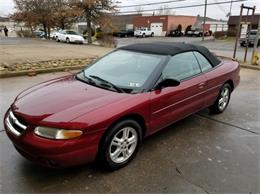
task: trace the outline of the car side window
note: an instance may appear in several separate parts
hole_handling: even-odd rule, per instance
[[[196,57],[201,67],[202,71],[203,72],[204,72],[212,68],[212,66],[210,62],[201,54],[198,52],[194,52],[194,54]]]
[[[202,72],[197,61],[193,53],[194,52],[186,52],[184,53],[178,54],[172,57],[171,58],[166,66],[163,71],[162,74],[163,79],[168,78],[172,78],[177,79],[181,81],[182,80],[193,76]]]

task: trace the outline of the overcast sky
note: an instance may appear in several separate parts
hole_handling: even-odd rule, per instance
[[[229,12],[230,6],[230,2],[229,4],[217,5],[212,5],[208,6],[207,16],[212,18],[219,19],[227,19],[225,15]],[[169,7],[173,7],[187,5],[191,5],[203,3],[206,1],[204,0],[185,0],[187,1],[179,2],[174,2],[165,4],[157,5],[146,6],[142,6],[142,9],[152,9],[160,7],[161,5],[165,5]],[[171,10],[171,12],[177,15],[195,15],[201,14],[199,15],[204,15],[204,7],[198,7],[194,8],[176,9]],[[243,3],[248,6],[252,6],[256,5],[256,12],[260,14],[260,0],[248,0],[244,2],[233,3],[232,10],[232,15],[238,15],[240,10],[240,5]],[[0,16],[6,16],[9,14],[14,12],[14,4],[13,0],[0,0]],[[121,2],[118,6],[133,5],[147,3],[161,2],[167,0],[118,0]],[[125,12],[126,11],[136,11],[136,7],[130,8],[123,8],[119,11]],[[208,0],[208,3],[231,1],[229,0]]]

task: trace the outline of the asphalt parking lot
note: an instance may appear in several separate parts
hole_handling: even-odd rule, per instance
[[[0,193],[7,193],[260,193],[260,120],[260,72],[255,70],[241,69],[241,83],[232,95],[231,102],[226,111],[220,115],[210,115],[206,109],[169,127],[145,140],[137,156],[126,168],[113,172],[103,172],[94,163],[83,166],[64,169],[50,169],[41,167],[26,160],[17,153],[3,130],[3,126],[1,122],[0,143]],[[0,92],[0,116],[2,120],[4,113],[19,92],[23,89],[42,81],[68,74],[64,72],[39,75],[35,77],[20,77],[1,79]]]

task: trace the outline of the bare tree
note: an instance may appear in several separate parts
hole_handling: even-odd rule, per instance
[[[92,39],[91,34],[92,34],[91,27],[92,24],[97,24],[100,20],[101,22],[101,18],[108,18],[109,16],[109,12],[117,10],[114,8],[116,8],[113,4],[112,0],[70,0],[70,4],[75,10],[83,12],[86,18],[87,25],[88,39],[88,43],[90,44],[92,43]]]
[[[57,2],[57,9],[54,14],[53,12],[54,21],[54,25],[59,28],[63,29],[70,28],[70,27],[73,23],[77,21],[78,17],[82,16],[81,12],[79,10],[73,9],[73,8],[69,6],[69,4],[68,0],[56,0]]]
[[[32,29],[37,25],[41,25],[45,33],[45,38],[50,37],[50,29],[54,27],[58,27],[63,29],[68,27],[74,22],[75,22],[80,13],[70,7],[69,6],[69,0],[14,0],[15,4],[15,7],[17,11],[13,14],[12,18],[19,22],[23,21],[26,25]]]
[[[52,27],[53,23],[53,17],[52,13],[54,13],[56,8],[57,8],[57,4],[56,0],[14,0],[16,6],[15,7],[17,11],[14,14],[14,18],[16,18],[20,20],[25,22],[30,25],[35,24],[41,24],[43,28],[45,33],[45,37],[47,38],[47,33],[49,36],[50,32],[50,28]]]

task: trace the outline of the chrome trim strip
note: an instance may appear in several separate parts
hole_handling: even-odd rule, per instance
[[[20,136],[22,134],[16,130],[11,124],[9,118],[7,117],[5,121],[6,122],[7,130],[8,130],[17,136]]]
[[[15,124],[22,128],[24,130],[26,130],[27,127],[19,122],[18,120],[14,115],[12,111],[10,111],[9,114],[10,118],[11,117]]]

